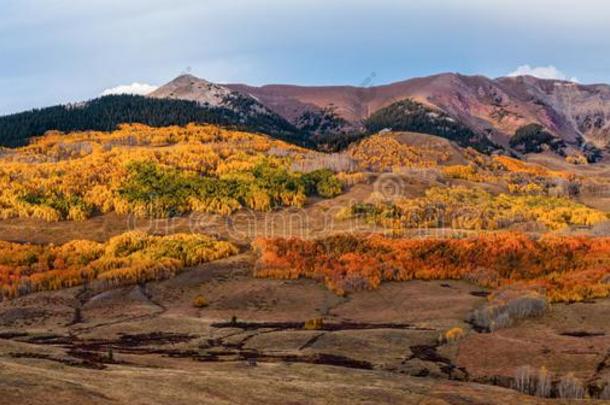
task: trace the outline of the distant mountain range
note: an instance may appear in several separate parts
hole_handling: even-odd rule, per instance
[[[299,129],[303,129],[315,135],[326,135],[330,133],[346,133],[371,130],[371,117],[382,117],[384,111],[395,120],[387,122],[388,127],[394,129],[418,130],[412,127],[393,128],[392,123],[400,124],[401,120],[397,118],[397,106],[401,106],[405,114],[413,114],[405,109],[404,101],[408,99],[459,124],[473,133],[464,130],[465,142],[486,143],[507,147],[517,131],[534,123],[556,139],[554,143],[587,151],[610,148],[610,86],[605,84],[587,85],[564,81],[539,79],[531,76],[507,77],[492,79],[482,76],[468,76],[451,73],[428,76],[385,85],[368,87],[269,85],[257,87],[240,84],[212,85],[191,75],[184,75],[161,87],[149,96],[153,97],[186,99],[202,102],[214,99],[218,105],[227,106],[209,93],[236,94],[252,99],[263,110],[275,113]]]
[[[189,109],[201,109],[198,122],[208,121],[256,130],[299,143],[330,149],[363,135],[383,128],[427,132],[449,138],[464,146],[471,146],[484,151],[506,148],[524,152],[552,149],[559,153],[571,150],[581,150],[591,156],[599,156],[601,151],[610,149],[610,85],[585,85],[563,81],[538,79],[530,76],[491,78],[448,73],[372,87],[268,85],[257,87],[240,84],[215,84],[191,75],[182,75],[149,94],[140,105],[157,100],[172,102],[188,102]],[[10,138],[16,121],[21,124],[19,134],[37,135],[46,127],[44,122],[31,131],[22,129],[29,119],[35,119],[47,109],[27,113],[29,118],[19,114],[0,118],[0,141]],[[149,123],[150,119],[135,114],[120,114],[132,121]],[[514,142],[518,131],[521,144]],[[88,102],[78,108],[87,109]],[[180,108],[176,103],[171,108]]]
[[[252,97],[293,124],[298,125],[304,113],[324,111],[331,108],[351,125],[357,127],[372,114],[394,103],[408,98],[433,109],[438,109],[477,132],[488,134],[491,140],[505,146],[518,129],[528,124],[537,123],[569,143],[588,142],[605,149],[610,143],[610,86],[604,84],[596,85],[584,85],[563,81],[538,79],[530,76],[508,77],[492,79],[482,76],[470,76],[448,73],[420,78],[416,78],[387,85],[362,88],[346,86],[311,87],[280,85],[271,85],[255,87],[238,84],[226,84],[227,88]],[[153,94],[163,92],[164,86]]]

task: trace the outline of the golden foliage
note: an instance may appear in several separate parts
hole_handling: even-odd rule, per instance
[[[303,328],[306,330],[319,330],[323,328],[323,319],[321,318],[315,318],[309,320],[305,322]]]
[[[349,173],[345,172],[339,172],[336,176],[338,180],[347,186],[350,187],[357,184],[365,183],[369,180],[369,176],[364,173],[360,172]]]
[[[233,244],[200,234],[177,234],[166,236],[155,236],[140,232],[129,232],[113,237],[104,244],[86,240],[77,240],[66,243],[60,246],[19,244],[0,241],[0,290],[3,296],[13,297],[37,291],[52,290],[80,285],[84,283],[97,283],[103,286],[111,286],[136,283],[167,278],[176,274],[181,268],[223,258],[237,253],[238,249]]]
[[[449,157],[447,153],[434,147],[420,146],[422,147],[413,146],[403,143],[396,139],[396,134],[388,133],[390,134],[380,134],[374,135],[363,140],[349,150],[350,156],[358,162],[360,166],[375,171],[379,172],[402,168],[421,168],[436,167],[439,163],[447,161]]]
[[[194,298],[193,302],[193,306],[197,308],[202,308],[207,306],[208,305],[208,301],[207,300],[204,296],[200,295],[198,295]]]
[[[501,155],[493,157],[494,161],[503,167],[507,171],[514,173],[523,173],[543,177],[556,177],[563,178],[567,180],[570,180],[574,178],[573,174],[568,172],[551,170],[535,164],[525,162],[506,156]]]
[[[571,225],[590,226],[604,221],[608,218],[605,213],[588,207],[567,198],[529,195],[513,195],[507,194],[493,195],[481,189],[458,186],[449,188],[434,187],[426,190],[424,197],[412,199],[400,199],[390,202],[357,203],[341,211],[338,215],[338,219],[345,219],[353,217],[361,217],[371,222],[390,228],[450,228],[474,230],[490,230],[506,228],[516,224],[534,221],[538,222],[553,230],[560,229]]]
[[[493,183],[505,185],[509,193],[514,194],[545,195],[570,195],[569,187],[579,187],[583,179],[573,174],[563,171],[550,170],[538,165],[522,161],[506,156],[499,156],[489,157],[474,151],[466,150],[465,154],[470,163],[466,165],[454,165],[442,167],[442,171],[445,177],[481,183]]]
[[[290,171],[291,162],[298,157],[307,154],[307,150],[261,135],[222,129],[214,126],[190,124],[184,127],[174,126],[155,128],[131,123],[111,132],[86,131],[67,134],[52,132],[33,141],[30,145],[13,150],[0,158],[0,218],[33,217],[49,221],[68,220],[83,220],[97,213],[116,212],[120,214],[133,213],[139,216],[166,216],[195,210],[226,215],[245,205],[256,210],[267,210],[276,205],[302,206],[306,197],[302,189],[291,184],[299,181],[301,174]],[[254,172],[264,167],[264,179]]]
[[[479,182],[492,181],[496,179],[492,176],[486,175],[474,165],[450,165],[442,168],[442,172],[445,176],[456,179],[460,179],[475,182]]]
[[[569,155],[565,157],[565,161],[570,164],[577,165],[587,165],[588,163],[587,157],[580,153],[578,154]]]
[[[460,327],[453,327],[447,331],[442,335],[438,338],[441,343],[452,343],[462,339],[465,335],[465,334],[464,330]]]

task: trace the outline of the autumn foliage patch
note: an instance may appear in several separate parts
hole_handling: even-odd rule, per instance
[[[21,244],[0,241],[0,296],[14,297],[34,292],[72,287],[86,283],[110,287],[163,279],[176,275],[182,268],[226,257],[237,253],[238,249],[233,244],[200,234],[177,234],[165,236],[155,236],[135,231],[119,235],[103,243],[86,240],[75,240],[58,246]]]
[[[48,221],[71,220],[82,220],[101,213],[134,214],[141,217],[166,217],[194,211],[228,215],[242,207],[262,211],[281,206],[302,206],[310,195],[333,197],[342,192],[343,184],[330,169],[322,169],[304,173],[291,170],[292,165],[306,156],[307,150],[261,135],[222,129],[214,126],[192,124],[182,127],[151,128],[143,125],[133,124],[121,126],[114,132],[77,132],[69,134],[51,133],[36,139],[30,145],[0,154],[0,219],[19,217],[33,217]]]
[[[536,239],[520,233],[501,232],[460,239],[395,239],[379,235],[364,235],[342,234],[314,240],[276,238],[255,240],[254,246],[259,255],[254,276],[282,279],[310,278],[321,281],[330,289],[338,294],[345,294],[354,291],[376,289],[383,281],[431,280],[450,279],[470,281],[481,286],[495,289],[505,287],[529,289],[544,294],[552,301],[579,301],[597,297],[604,297],[610,295],[610,238],[566,237],[549,235]]]
[[[338,213],[338,219],[361,218],[373,223],[389,228],[454,228],[474,230],[491,230],[507,228],[513,225],[533,221],[539,222],[552,230],[564,228],[571,225],[590,226],[604,221],[608,218],[606,214],[564,197],[502,194],[494,195],[482,189],[461,187],[462,186],[446,188],[436,187],[426,189],[425,196],[412,199],[400,198],[393,201],[377,201],[370,203],[356,203]]]
[[[350,155],[362,168],[379,172],[388,171],[401,168],[424,168],[435,167],[449,159],[447,152],[431,146],[414,146],[403,143],[392,133],[387,134],[377,134],[363,140],[354,146],[349,151]]]
[[[501,155],[492,157],[486,156],[470,149],[465,149],[465,155],[469,164],[461,165],[450,165],[442,167],[442,172],[447,178],[465,180],[480,183],[494,183],[506,186],[510,194],[525,195],[572,196],[579,193],[582,184],[590,181],[569,172],[549,169],[542,166]]]

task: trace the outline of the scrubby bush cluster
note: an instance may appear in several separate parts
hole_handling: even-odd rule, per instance
[[[608,400],[610,400],[610,377],[599,394],[599,399]]]
[[[458,341],[464,338],[465,334],[464,330],[460,327],[453,327],[444,333],[440,335],[438,339],[439,343],[453,343]]]
[[[514,384],[514,389],[526,394],[544,398],[550,397],[552,388],[552,376],[548,369],[544,367],[537,369],[530,366],[524,366],[519,368],[515,371]]]
[[[481,171],[474,165],[470,164],[466,165],[452,165],[446,166],[442,168],[442,174],[450,178],[470,181],[475,182],[479,182],[492,181],[496,180],[496,178]]]
[[[566,162],[575,165],[585,165],[589,163],[587,158],[585,155],[581,154],[572,154],[566,156],[565,159]]]
[[[370,235],[341,234],[315,240],[291,238],[258,239],[253,243],[258,255],[255,276],[283,279],[310,278],[324,282],[327,287],[338,294],[345,294],[352,291],[375,289],[384,281],[395,281],[445,279],[463,279],[485,287],[497,289],[506,286],[513,288],[535,291],[546,296],[550,302],[563,301],[580,301],[597,297],[607,297],[610,293],[610,285],[607,281],[610,270],[610,238],[564,237],[547,235],[537,240],[519,233],[501,232],[460,239],[431,238],[427,239],[396,239],[374,234]],[[510,318],[533,315],[543,308],[542,303],[533,297],[506,303],[504,308],[494,311],[498,316],[506,312]]]
[[[346,152],[332,153],[313,152],[313,151],[299,157],[301,158],[294,160],[291,169],[300,172],[309,172],[322,169],[328,169],[334,172],[353,172],[357,170],[358,166],[356,161],[349,156]],[[275,151],[269,151],[273,154],[279,154]]]
[[[582,154],[586,157],[588,163],[596,163],[602,160],[604,156],[603,151],[592,143],[585,142],[581,144],[581,150]]]
[[[203,308],[207,306],[208,304],[208,300],[202,295],[197,295],[193,300],[193,306],[197,308]]]
[[[267,210],[275,206],[302,206],[308,195],[317,194],[324,197],[333,197],[341,192],[343,185],[330,169],[322,169],[303,174],[289,169],[295,160],[303,159],[306,150],[263,136],[192,124],[185,127],[152,128],[141,125],[124,125],[112,133],[88,132],[68,134],[51,133],[0,158],[0,218],[21,217],[33,217],[51,221],[67,219],[80,220],[96,214],[114,211],[120,214],[131,213],[141,216],[165,217],[192,211],[201,211],[226,215],[242,207],[247,207],[257,210]],[[285,157],[266,153],[272,149],[286,151]]]
[[[567,179],[573,177],[573,174],[563,171],[548,169],[542,166],[516,159],[508,156],[500,155],[493,157],[492,164],[500,165],[500,167],[509,172],[527,174],[544,177],[559,177]]]
[[[515,370],[513,388],[523,393],[543,398],[549,398],[553,397],[566,400],[582,400],[587,398],[587,392],[582,380],[576,377],[573,373],[569,373],[560,377],[554,381],[552,373],[544,366],[538,369],[528,365],[520,367]],[[594,393],[592,396],[599,399],[606,399],[604,391],[598,393]]]
[[[376,201],[368,203],[356,203],[338,213],[338,219],[360,218],[385,227],[397,229],[408,228],[452,228],[474,230],[491,230],[507,228],[515,224],[536,221],[553,230],[559,229],[572,225],[590,226],[605,221],[608,216],[604,213],[563,197],[501,194],[494,195],[481,189],[458,186],[447,188],[435,187],[428,189],[423,197],[411,199],[400,198],[393,201]]]
[[[322,329],[324,324],[323,322],[323,318],[314,318],[306,321],[303,326],[303,329],[308,330],[318,330]]]
[[[38,291],[53,290],[85,284],[97,283],[103,287],[137,283],[167,278],[173,276],[182,268],[226,257],[237,253],[238,249],[233,244],[200,234],[177,234],[166,236],[155,236],[133,231],[116,236],[103,243],[86,240],[76,240],[60,245],[36,245],[12,243],[0,241],[0,296],[14,297]]]
[[[548,302],[545,296],[535,292],[529,291],[515,291],[510,289],[506,289],[494,294],[487,304],[472,313],[470,320],[477,328],[491,332],[511,326],[518,320],[542,316],[548,308]]]
[[[466,150],[466,157],[470,163],[461,165],[450,165],[442,168],[442,172],[447,178],[464,180],[481,183],[493,183],[504,185],[510,194],[544,195],[555,196],[573,196],[579,193],[583,179],[569,172],[548,169],[538,165],[522,161],[503,155],[489,157],[472,150]]]
[[[563,376],[560,380],[558,387],[558,392],[559,398],[568,399],[583,399],[585,396],[585,389],[583,384],[581,380],[575,377],[573,373],[568,373],[567,375]]]

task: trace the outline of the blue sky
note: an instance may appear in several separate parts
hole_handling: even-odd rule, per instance
[[[55,104],[92,98],[111,88],[136,82],[155,86],[162,84],[190,68],[193,74],[217,82],[318,84],[381,84],[445,71],[500,76],[516,71],[578,80],[584,83],[610,82],[610,3],[602,0],[426,0],[326,1],[312,0],[226,0],[222,1],[194,0],[0,0],[0,114]]]

